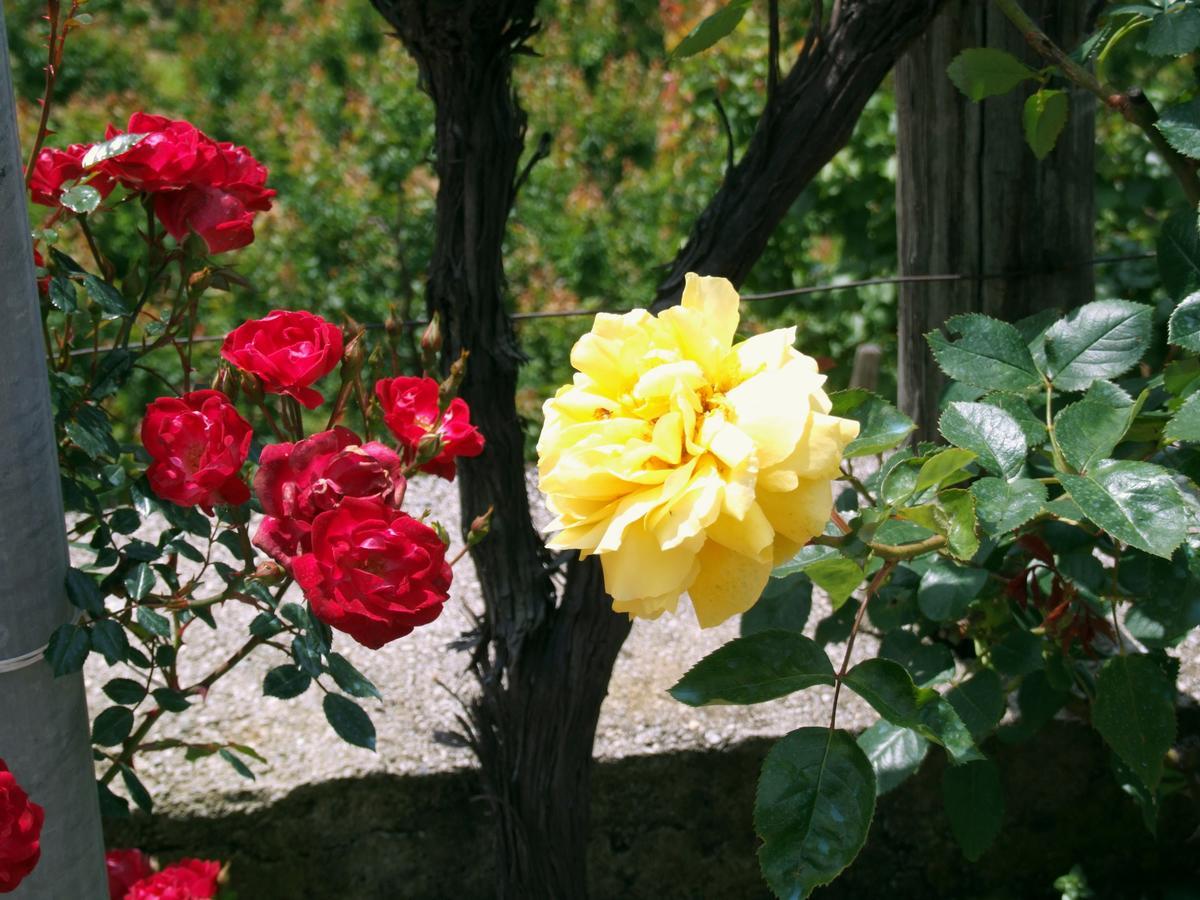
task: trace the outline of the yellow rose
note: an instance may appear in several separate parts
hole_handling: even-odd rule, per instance
[[[776,330],[733,344],[739,317],[739,295],[726,279],[688,274],[681,304],[655,317],[643,309],[621,315],[601,314],[572,350],[575,379],[544,404],[545,422],[539,441],[539,486],[555,518],[548,530],[559,532],[549,546],[599,555],[615,610],[650,619],[675,608],[682,593],[689,593],[701,627],[711,627],[753,606],[773,569],[826,527],[833,503],[831,481],[837,477],[844,447],[858,435],[858,423],[833,416],[815,360],[794,350],[795,328]]]

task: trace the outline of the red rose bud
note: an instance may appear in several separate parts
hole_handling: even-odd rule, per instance
[[[209,515],[216,504],[240,505],[249,499],[249,491],[238,472],[248,456],[252,435],[251,426],[241,417],[225,395],[214,389],[190,392],[179,398],[169,397],[158,398],[148,407],[141,429],[142,442],[153,461],[146,473],[151,487],[159,497],[181,506],[199,506]]]
[[[33,202],[50,207],[59,206],[64,184],[82,178],[91,171],[83,168],[82,159],[93,144],[73,144],[64,149],[44,148],[39,152],[29,186]],[[103,199],[113,190],[114,181],[109,177],[100,173],[87,182],[97,190]]]
[[[239,391],[240,379],[233,369],[222,364],[218,369],[212,385],[213,389],[225,394],[232,402],[236,402]]]
[[[318,619],[374,650],[436,619],[448,597],[452,574],[445,558],[446,547],[432,529],[380,500],[347,497],[336,507],[318,515],[311,528],[311,551],[295,558],[291,568]]]
[[[438,357],[443,345],[439,316],[435,312],[421,337],[420,344],[422,366],[425,372],[436,372],[438,363]]]
[[[348,382],[357,378],[363,367],[365,360],[364,344],[365,340],[365,330],[356,325],[356,329],[345,347],[340,373],[341,378],[343,382]]]
[[[309,409],[314,409],[325,400],[321,394],[310,388],[311,384],[328,374],[342,359],[344,346],[341,329],[319,316],[305,311],[276,310],[263,319],[248,321],[226,336],[221,351],[222,358],[243,371],[258,376],[266,392],[291,396]]]
[[[246,372],[242,372],[240,380],[240,389],[250,403],[257,405],[261,405],[264,401],[264,393],[261,379],[256,375]]]
[[[123,900],[134,885],[154,874],[148,856],[140,850],[134,849],[109,850],[105,856],[109,894],[110,900]]]
[[[30,800],[2,759],[0,759],[0,894],[11,892],[34,870],[40,858],[40,837],[44,819],[44,809]]]
[[[439,385],[431,378],[401,376],[376,382],[375,391],[383,413],[384,421],[398,441],[406,464],[419,466],[421,470],[451,480],[456,474],[456,458],[477,456],[483,451],[484,438],[470,423],[470,413],[465,401],[455,398],[442,415],[438,400]],[[433,445],[430,434],[437,436],[441,446],[435,456],[424,460],[421,455],[423,446],[426,453]]]
[[[217,896],[222,864],[213,860],[184,859],[136,883],[125,896],[125,900],[208,900]]]
[[[256,568],[251,577],[259,581],[266,583],[275,583],[282,579],[286,574],[286,570],[280,565],[273,561],[264,561]]]
[[[405,490],[401,459],[393,450],[378,442],[363,444],[360,437],[348,429],[339,427],[296,442],[269,445],[263,449],[253,487],[265,514],[252,542],[284,567],[290,567],[295,556],[311,550],[310,532],[313,521],[320,514],[335,507],[346,498],[370,498],[396,509],[402,504]]]
[[[475,546],[485,539],[490,532],[490,528],[494,510],[491,506],[485,513],[475,518],[472,522],[469,529],[467,539],[467,546],[471,547]]]
[[[443,450],[443,440],[440,434],[433,432],[424,434],[418,443],[415,456],[415,464],[421,466],[435,459]]]

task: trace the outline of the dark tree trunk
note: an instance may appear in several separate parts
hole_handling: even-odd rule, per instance
[[[522,436],[515,410],[516,373],[521,357],[505,309],[502,239],[515,194],[514,179],[524,142],[525,119],[511,87],[513,59],[536,30],[535,0],[465,0],[452,4],[415,0],[373,0],[418,63],[422,85],[436,104],[437,229],[427,291],[428,307],[443,317],[447,359],[471,352],[462,392],[489,444],[483,456],[459,465],[464,525],[491,506],[496,510],[491,536],[471,551],[486,603],[473,662],[482,690],[470,709],[469,734],[497,822],[498,894],[505,898],[585,898],[591,745],[612,667],[631,623],[612,612],[596,559],[558,561],[551,559],[532,524],[527,501]],[[717,272],[740,282],[801,189],[845,143],[863,106],[905,46],[932,17],[939,0],[845,0],[840,17],[784,80],[749,150],[700,219],[673,269],[677,283],[685,271]],[[669,278],[661,295],[679,291]]]
[[[1086,92],[1072,90],[1070,119],[1053,152],[1039,163],[1023,139],[1022,106],[1033,89],[1022,89],[975,104],[960,93],[945,74],[950,61],[965,48],[987,46],[1011,52],[1036,69],[1043,63],[1028,47],[1022,34],[987,0],[952,0],[900,62],[895,77],[899,125],[897,198],[900,271],[905,275],[960,273],[973,277],[961,281],[900,286],[898,382],[901,407],[918,423],[917,439],[934,439],[944,381],[923,337],[957,313],[979,312],[1012,321],[1049,307],[1068,308],[1091,300],[1094,287],[1092,261],[1094,216],[1094,102]],[[1087,30],[1093,0],[1026,0],[1024,7],[1060,45],[1072,49]]]

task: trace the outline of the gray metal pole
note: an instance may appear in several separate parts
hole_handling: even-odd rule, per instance
[[[2,0],[0,0],[0,165],[0,661],[21,657],[44,646],[52,632],[73,616],[63,587],[68,558],[48,384],[39,313]],[[13,671],[0,671],[0,754],[33,800],[46,808],[41,860],[34,872],[10,896],[16,900],[103,900],[107,897],[102,835],[82,674],[55,678],[44,659]]]

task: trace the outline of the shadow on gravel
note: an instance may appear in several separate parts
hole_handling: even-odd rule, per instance
[[[997,843],[976,865],[967,863],[952,842],[940,800],[942,754],[932,752],[918,775],[880,801],[867,846],[853,866],[834,885],[813,895],[822,900],[887,900],[1059,898],[1051,883],[1079,863],[1099,898],[1200,899],[1200,804],[1196,792],[1173,796],[1162,811],[1157,845],[1143,826],[1139,812],[1108,775],[1106,751],[1089,729],[1057,721],[1023,747],[992,744],[1007,783],[1005,824]],[[418,777],[374,776],[301,787],[265,810],[236,812],[236,798],[225,798],[229,813],[213,818],[134,820],[108,823],[109,847],[140,846],[168,858],[185,855],[233,860],[233,884],[241,900],[377,900],[492,897],[486,804],[476,797],[469,771]],[[595,774],[590,868],[593,900],[769,897],[758,875],[750,816],[759,765],[771,742],[757,739],[726,750],[630,758],[600,765]],[[1181,710],[1180,723],[1186,749],[1200,753],[1200,710]]]

